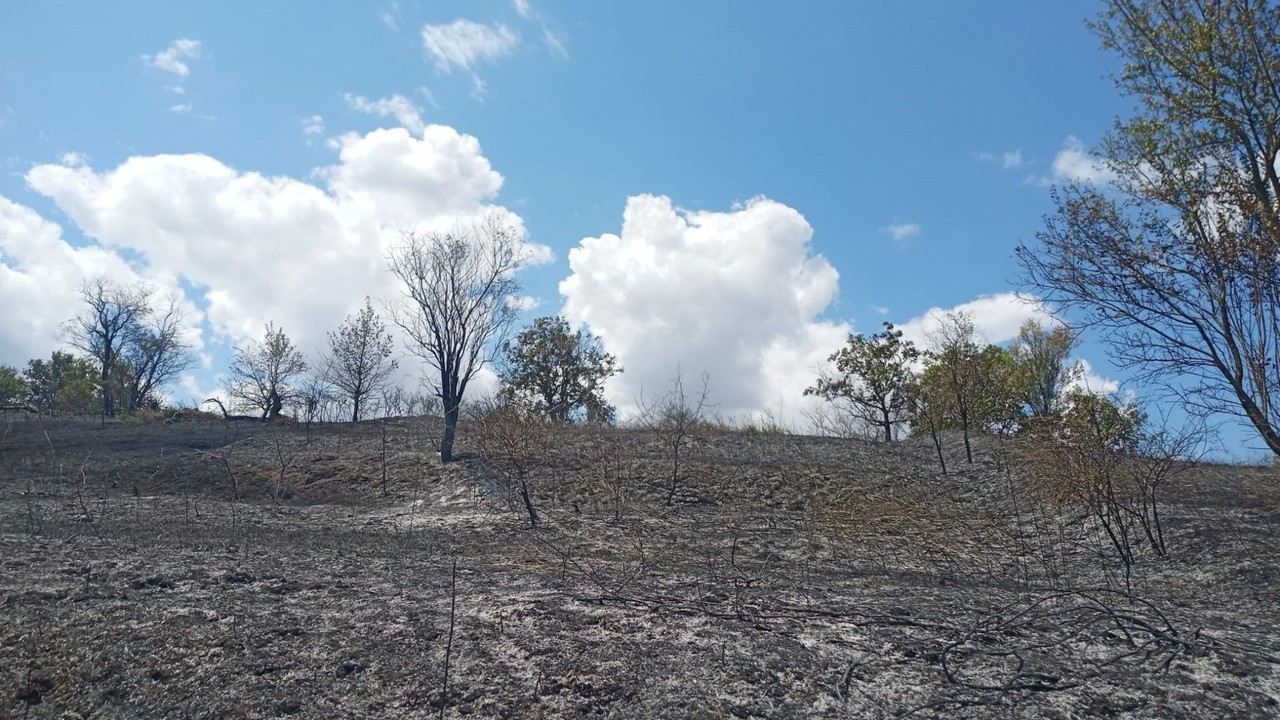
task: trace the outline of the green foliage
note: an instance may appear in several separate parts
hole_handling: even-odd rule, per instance
[[[1044,417],[1052,415],[1058,409],[1059,399],[1064,393],[1065,387],[1072,376],[1072,369],[1065,364],[1078,342],[1074,332],[1066,326],[1058,326],[1047,329],[1033,317],[1024,323],[1010,349],[1017,376],[1015,380],[1019,387],[1022,401],[1027,405],[1029,417]]]
[[[65,412],[90,413],[100,409],[100,394],[98,385],[100,371],[93,361],[64,352],[54,351],[49,360],[31,359],[23,373],[31,405],[42,411],[51,410]]]
[[[17,405],[27,402],[28,396],[27,384],[16,368],[8,366],[0,366],[0,405]]]
[[[597,339],[584,329],[571,331],[567,321],[559,317],[537,318],[511,342],[504,344],[504,363],[500,374],[502,385],[501,393],[507,401],[517,404],[531,404],[549,419],[558,422],[578,420],[599,424],[612,424],[615,410],[603,397],[605,380],[623,371],[615,357],[605,352]]]
[[[1059,440],[1081,446],[1100,448],[1116,452],[1134,452],[1143,441],[1147,415],[1131,400],[1125,401],[1109,396],[1077,390],[1065,396],[1062,408],[1056,415]]]
[[[1276,361],[1280,331],[1280,95],[1280,4],[1264,0],[1109,0],[1092,29],[1125,64],[1115,80],[1119,89],[1134,99],[1135,114],[1119,121],[1100,147],[1109,187],[1077,182],[1055,190],[1056,211],[1047,218],[1036,249],[1018,248],[1027,284],[1048,299],[1073,310],[1111,344],[1113,357],[1143,380],[1157,381],[1194,413],[1229,413],[1252,425],[1273,453],[1280,455],[1280,365]]]
[[[857,419],[877,427],[886,443],[893,441],[895,427],[903,422],[908,405],[906,389],[913,379],[912,367],[920,355],[912,342],[902,340],[902,331],[885,321],[883,330],[869,337],[859,334],[849,336],[847,345],[830,356],[829,361],[835,364],[836,375],[819,377],[814,385],[805,390],[803,394],[816,396],[838,404]]]
[[[1015,431],[1027,417],[1024,411],[1024,378],[1016,358],[1010,350],[994,345],[986,345],[974,360],[979,381],[975,389],[974,424],[985,431],[998,434],[1009,434]]]

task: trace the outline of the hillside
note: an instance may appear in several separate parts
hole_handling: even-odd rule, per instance
[[[446,717],[933,718],[1257,718],[1280,714],[1280,481],[1272,469],[1206,465],[1179,474],[1160,497],[1167,556],[1139,551],[1128,578],[1074,504],[1053,502],[1027,478],[1015,443],[982,438],[975,465],[965,465],[957,437],[948,448],[950,475],[939,473],[930,444],[894,444],[707,429],[682,451],[673,503],[666,505],[673,460],[652,435],[636,430],[563,430],[550,438],[528,475],[542,524],[532,530],[503,465],[479,455],[466,426],[460,440],[465,460],[442,467],[428,448],[429,422],[411,419],[310,427],[204,422],[110,424],[18,418],[0,427],[0,718],[439,717],[442,696]]]

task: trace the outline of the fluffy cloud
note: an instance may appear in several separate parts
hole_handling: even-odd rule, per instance
[[[169,47],[153,55],[142,55],[143,62],[149,66],[184,78],[189,76],[190,68],[186,61],[199,58],[201,54],[201,41],[185,38],[174,41]]]
[[[457,69],[472,71],[479,61],[498,59],[511,53],[519,43],[519,35],[504,25],[499,24],[491,26],[460,18],[452,23],[436,25],[426,24],[422,30],[423,47],[433,59],[440,70],[447,72]]]
[[[983,296],[947,309],[934,307],[898,326],[903,332],[904,339],[912,341],[920,348],[929,348],[931,334],[936,331],[947,314],[951,312],[967,313],[972,317],[981,342],[1003,346],[1016,338],[1021,327],[1027,320],[1035,319],[1045,326],[1060,326],[1061,322],[1040,300],[1015,293],[1008,292]],[[1086,359],[1076,358],[1081,373],[1070,386],[1106,395],[1119,389],[1119,381],[1096,374]]]
[[[82,310],[77,288],[85,281],[105,276],[121,283],[147,283],[155,292],[153,299],[158,305],[164,294],[180,294],[176,278],[158,272],[140,273],[112,250],[93,245],[77,247],[64,240],[61,226],[41,218],[34,210],[0,196],[0,307],[5,307],[6,321],[0,324],[0,364],[20,366],[30,358],[46,356],[62,337],[62,325]],[[189,303],[185,303],[189,325],[186,340],[198,348],[202,343],[195,331],[202,316]]]
[[[382,117],[392,117],[404,127],[416,135],[421,135],[426,127],[421,118],[421,110],[405,97],[398,94],[372,101],[362,96],[353,95],[348,93],[343,96],[349,108],[357,111]]]
[[[929,346],[929,338],[940,326],[946,315],[951,312],[969,313],[972,317],[978,334],[984,343],[1002,344],[1016,338],[1020,327],[1028,320],[1034,318],[1045,324],[1057,324],[1058,320],[1052,314],[1040,301],[1012,292],[991,295],[986,295],[947,309],[934,307],[898,326],[903,331],[904,337],[922,347]]]
[[[94,243],[79,249],[60,239],[57,228],[24,209],[6,204],[3,272],[23,276],[0,283],[6,293],[28,292],[41,303],[31,308],[23,335],[43,340],[42,351],[26,340],[23,352],[48,352],[48,328],[70,316],[75,307],[74,282],[59,275],[81,267],[76,276],[103,271],[125,282],[133,272],[121,258],[128,257],[148,276],[182,279],[198,293],[211,330],[236,342],[258,337],[267,319],[281,325],[305,352],[321,348],[326,332],[362,303],[365,295],[390,299],[398,292],[385,268],[385,255],[403,228],[448,229],[494,211],[522,229],[519,217],[491,203],[503,183],[474,139],[448,127],[432,125],[417,139],[402,127],[337,138],[338,162],[314,172],[317,183],[240,171],[202,154],[131,157],[114,169],[99,171],[84,165],[51,164],[33,167],[26,175],[28,186],[52,199]],[[536,258],[545,260],[550,252],[535,246]]]
[[[915,223],[907,222],[909,223],[896,223],[885,227],[882,231],[889,234],[893,241],[898,242],[904,242],[919,235],[921,229],[919,225]]]
[[[1053,182],[1081,182],[1099,185],[1105,185],[1114,182],[1117,178],[1116,174],[1101,161],[1088,153],[1079,139],[1070,135],[1064,143],[1064,147],[1056,154],[1053,163]]]
[[[560,284],[565,316],[573,323],[587,323],[626,369],[609,388],[625,417],[642,391],[650,397],[665,390],[679,367],[686,377],[686,389],[705,371],[709,374],[712,399],[721,413],[739,417],[766,410],[796,424],[812,398],[802,398],[802,390],[813,381],[815,367],[844,342],[850,327],[817,319],[837,294],[838,273],[824,258],[810,254],[811,228],[799,211],[760,197],[729,212],[690,212],[677,209],[668,198],[645,195],[628,198],[621,233],[584,238],[568,255],[572,274]]]

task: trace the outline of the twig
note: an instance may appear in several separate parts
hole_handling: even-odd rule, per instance
[[[447,700],[448,686],[455,626],[456,610],[456,588],[457,562],[456,558],[452,560],[451,579],[450,608],[450,623],[446,649],[444,670],[439,718],[444,719]]]

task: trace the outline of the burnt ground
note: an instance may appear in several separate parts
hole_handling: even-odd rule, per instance
[[[1280,479],[1272,469],[1206,465],[1183,473],[1164,491],[1161,509],[1169,553],[1140,551],[1128,576],[1079,506],[1050,502],[1023,474],[1016,446],[985,438],[971,467],[955,438],[947,449],[953,474],[938,473],[930,446],[708,431],[684,451],[673,505],[665,504],[673,464],[652,436],[633,430],[562,430],[529,475],[543,523],[534,531],[506,485],[505,466],[476,455],[463,428],[464,461],[444,466],[427,449],[429,424],[421,419],[314,427],[196,422],[140,425],[15,419],[0,426],[0,718],[429,717],[447,717],[1252,718],[1280,716]]]

